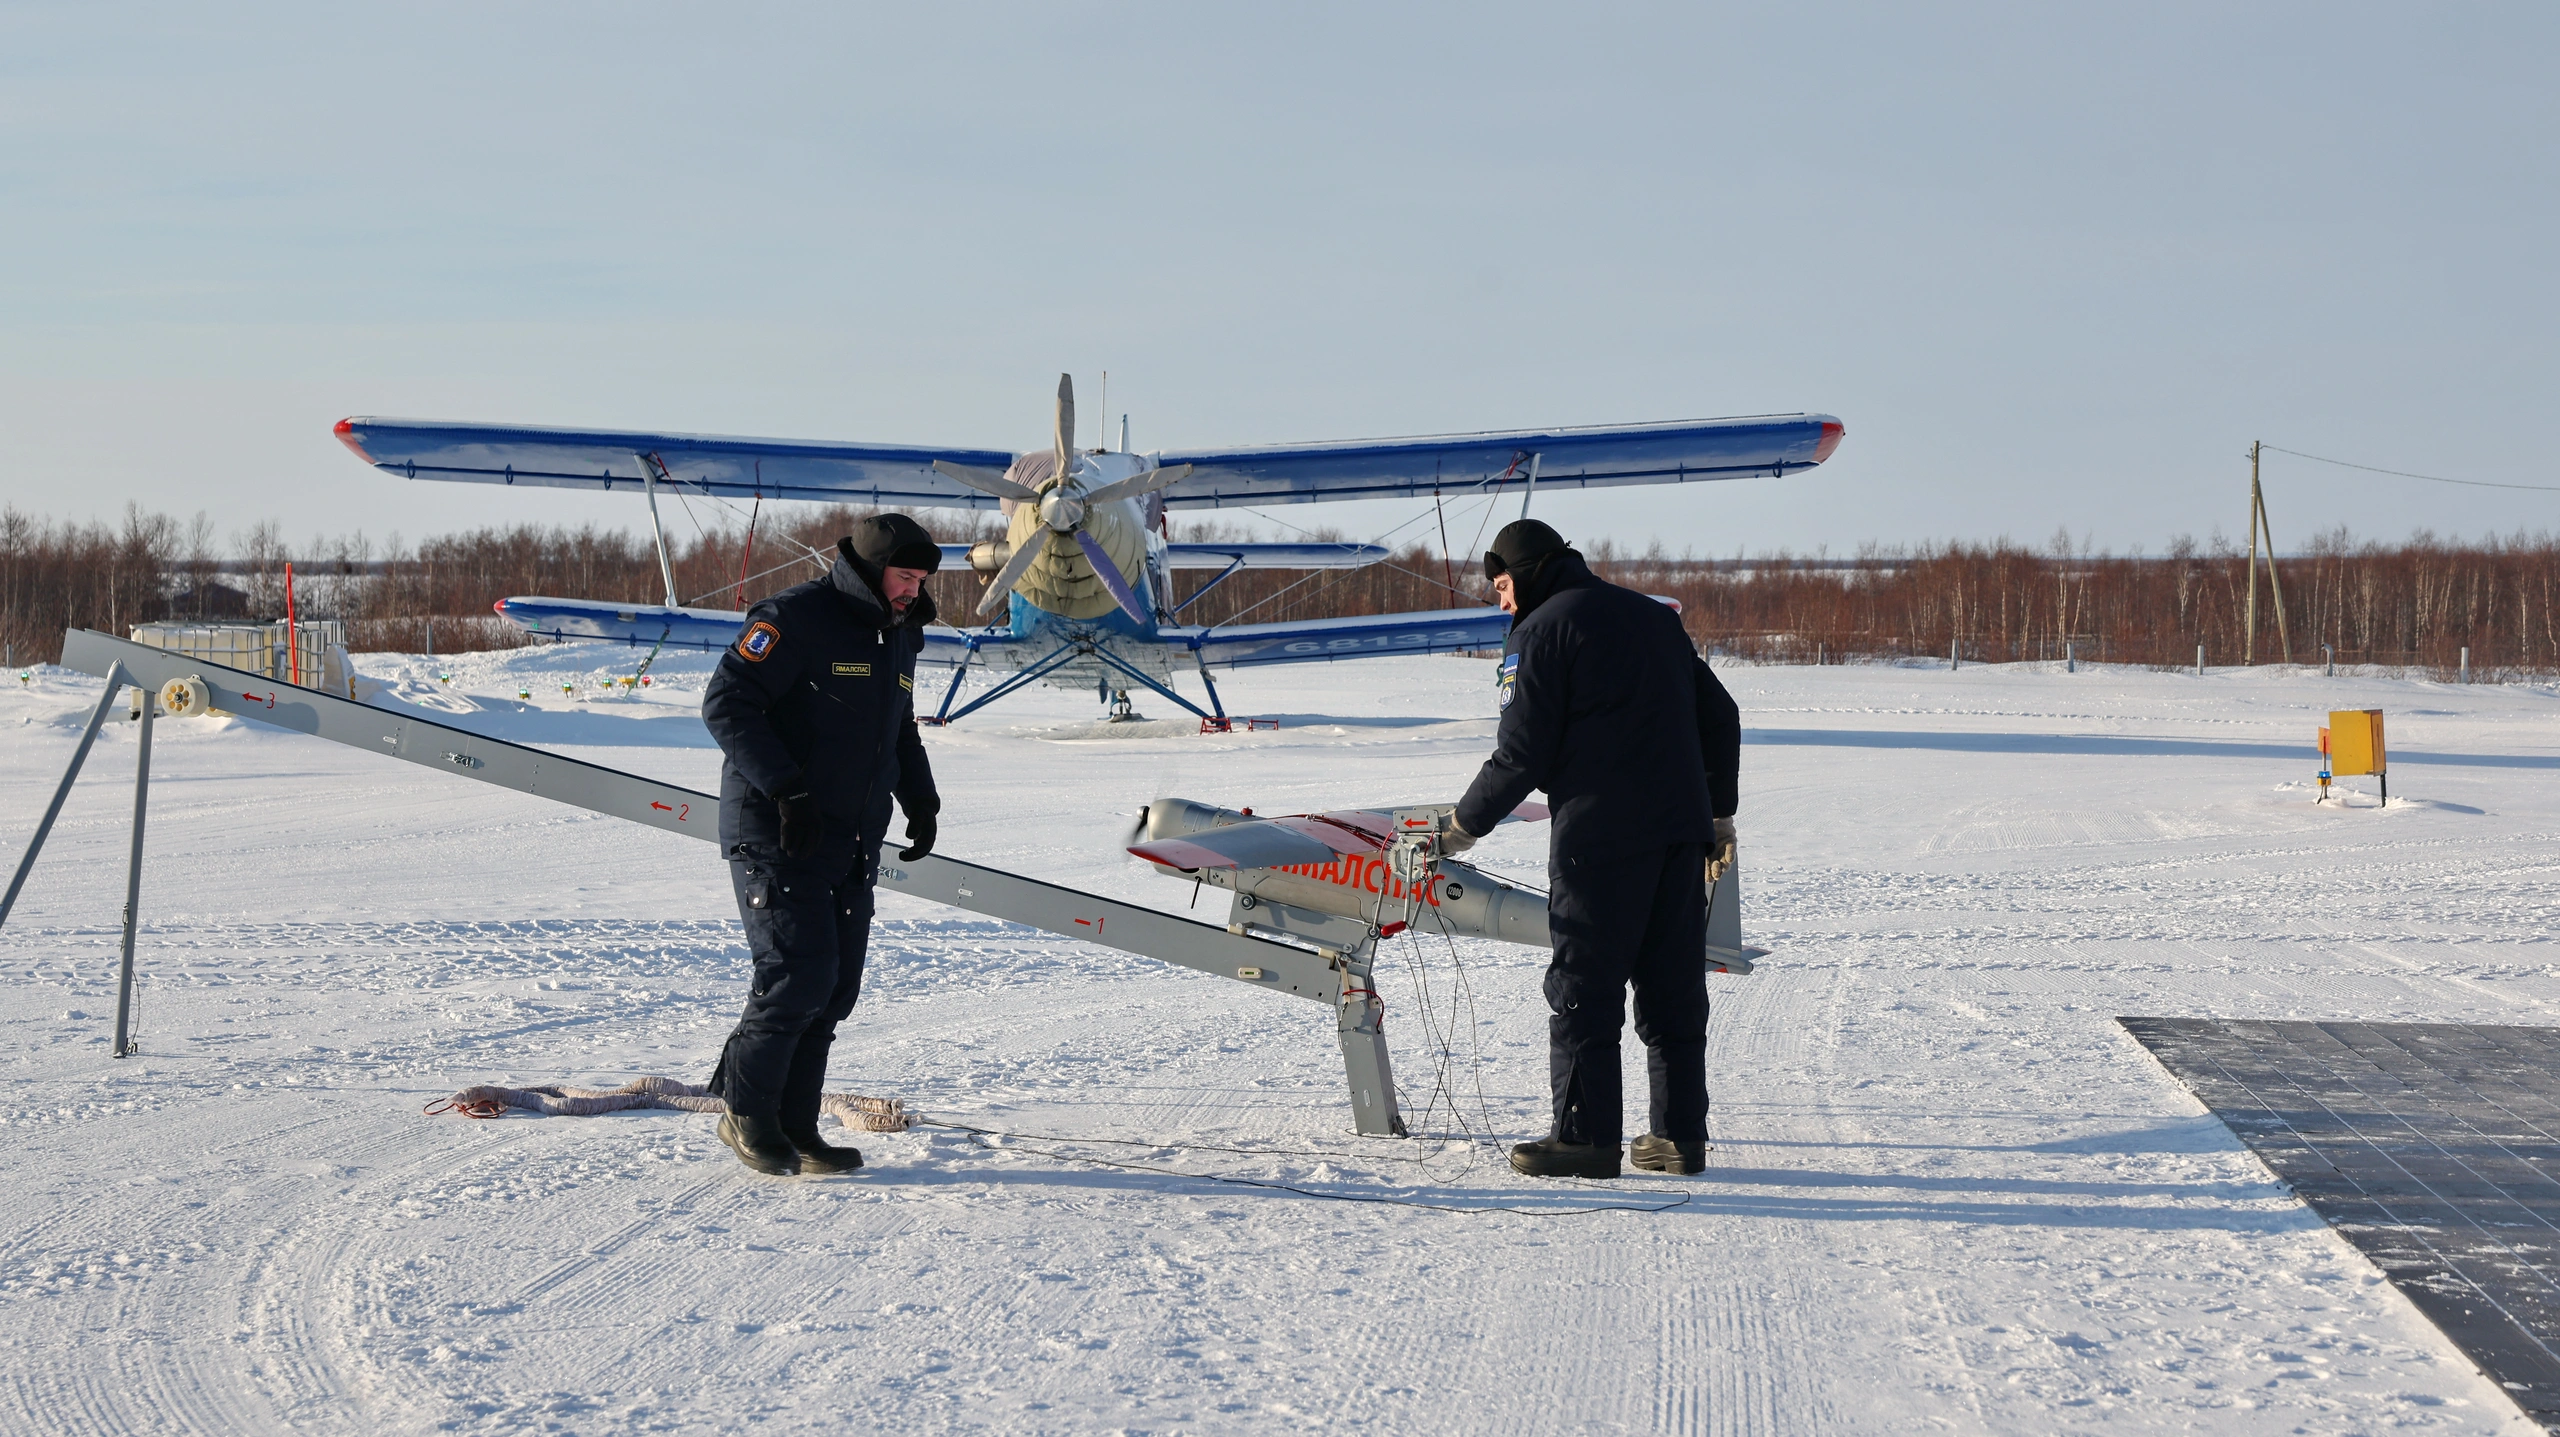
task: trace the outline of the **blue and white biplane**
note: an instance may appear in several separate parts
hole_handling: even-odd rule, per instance
[[[647,495],[668,597],[663,607],[562,597],[505,597],[495,609],[529,631],[566,638],[713,650],[735,641],[741,613],[679,604],[656,506],[657,493],[905,507],[1000,508],[1009,523],[1005,540],[945,547],[946,563],[965,561],[988,579],[976,626],[929,629],[921,662],[954,670],[933,722],[954,720],[1033,682],[1093,688],[1125,714],[1131,686],[1157,693],[1220,729],[1228,725],[1211,669],[1501,647],[1508,616],[1491,607],[1305,621],[1203,625],[1181,623],[1183,609],[1242,569],[1358,568],[1390,557],[1380,545],[1321,543],[1173,543],[1164,535],[1166,511],[1394,497],[1465,498],[1520,493],[1523,513],[1537,488],[1591,488],[1785,475],[1823,463],[1845,434],[1838,419],[1808,414],[1145,453],[1077,448],[1072,379],[1061,375],[1051,447],[1020,454],[974,449],[755,439],[350,417],[336,425],[338,439],[375,469],[412,479],[629,491]],[[1208,585],[1176,604],[1170,573],[1182,569],[1219,571]],[[999,683],[952,708],[972,667],[1004,675]],[[1187,668],[1202,678],[1208,709],[1174,691],[1172,675]]]

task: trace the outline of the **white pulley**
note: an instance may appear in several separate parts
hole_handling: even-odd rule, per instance
[[[161,712],[172,717],[191,717],[204,716],[212,712],[212,690],[200,676],[189,676],[169,680],[158,693]]]

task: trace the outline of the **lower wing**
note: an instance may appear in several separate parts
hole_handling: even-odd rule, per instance
[[[709,651],[727,648],[737,640],[745,618],[742,611],[642,605],[623,605],[610,602],[540,597],[510,597],[497,602],[495,611],[529,633],[565,640],[603,640],[636,646]],[[957,630],[936,627],[925,630],[920,664],[948,666],[960,663],[968,650],[968,640]]]
[[[1161,630],[1165,637],[1197,648],[1204,664],[1234,667],[1329,660],[1391,654],[1419,654],[1501,649],[1508,632],[1511,617],[1496,607],[1217,627]]]

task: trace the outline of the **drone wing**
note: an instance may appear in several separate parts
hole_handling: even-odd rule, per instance
[[[1535,455],[1539,487],[1585,488],[1689,482],[1792,473],[1826,461],[1846,434],[1843,424],[1827,415],[1788,415],[1163,452],[1163,466],[1190,465],[1192,473],[1161,492],[1168,508],[1218,507],[1521,489]]]
[[[782,440],[352,417],[338,423],[335,434],[353,453],[378,469],[407,478],[519,485],[637,491],[643,484],[643,455],[662,466],[657,482],[682,492],[740,498],[795,499],[888,506],[997,507],[997,499],[934,470],[936,460],[967,468],[1002,470],[1013,461],[1011,453],[970,449]]]
[[[1267,819],[1222,826],[1176,838],[1155,839],[1129,847],[1128,852],[1148,861],[1187,871],[1204,868],[1259,868],[1333,862],[1340,853],[1351,851],[1320,830],[1312,833],[1306,819]],[[1357,852],[1371,851],[1365,843]]]

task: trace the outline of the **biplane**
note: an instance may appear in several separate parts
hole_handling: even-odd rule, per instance
[[[1211,669],[1499,648],[1509,621],[1497,607],[1471,607],[1348,618],[1208,625],[1183,622],[1184,610],[1241,570],[1354,568],[1388,560],[1390,551],[1373,543],[1176,543],[1168,537],[1170,511],[1389,498],[1521,500],[1521,513],[1540,489],[1586,489],[1788,475],[1824,463],[1846,433],[1838,419],[1812,414],[1130,453],[1124,428],[1119,449],[1078,447],[1072,379],[1061,375],[1049,447],[1018,454],[992,450],[531,427],[352,417],[336,425],[337,438],[375,470],[409,479],[631,492],[647,496],[667,600],[657,606],[570,597],[508,596],[495,610],[533,633],[662,648],[720,649],[736,639],[741,613],[680,603],[656,503],[659,495],[1002,511],[1008,532],[999,542],[945,546],[946,562],[970,564],[987,581],[972,624],[929,630],[921,662],[954,671],[932,722],[954,720],[1034,682],[1094,690],[1124,714],[1132,688],[1156,693],[1222,730],[1229,724]],[[1173,572],[1215,569],[1207,584],[1177,601]],[[1209,707],[1194,704],[1171,686],[1180,671],[1197,672]],[[1003,677],[954,709],[972,669]]]

